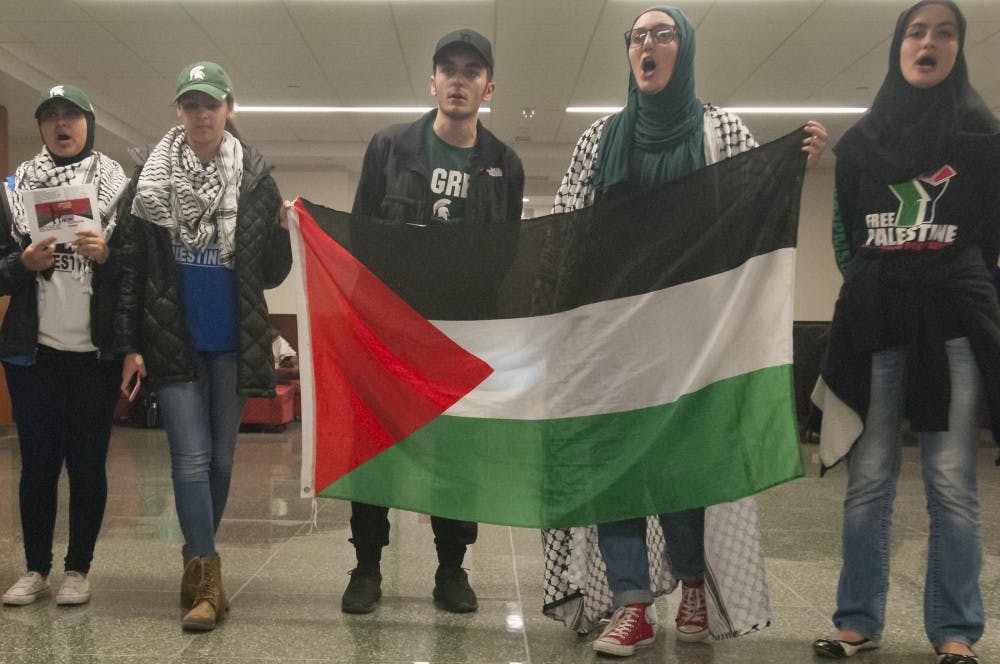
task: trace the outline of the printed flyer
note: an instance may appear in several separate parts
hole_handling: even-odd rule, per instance
[[[76,240],[78,231],[87,230],[101,231],[95,186],[90,184],[55,187],[24,191],[23,198],[25,213],[32,241],[36,243],[55,236],[57,243],[70,243]]]

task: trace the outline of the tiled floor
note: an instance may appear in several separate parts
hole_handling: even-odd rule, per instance
[[[611,661],[590,652],[590,637],[579,637],[541,614],[541,551],[538,531],[484,525],[466,560],[481,608],[472,615],[453,615],[435,609],[430,600],[435,559],[427,517],[391,511],[394,544],[387,549],[383,560],[384,598],[375,614],[349,617],[338,610],[352,556],[347,534],[348,506],[340,501],[319,501],[314,516],[311,501],[298,499],[298,430],[294,426],[283,434],[240,434],[231,501],[219,536],[225,583],[234,603],[230,619],[214,632],[198,635],[182,633],[179,623],[180,534],[173,509],[166,442],[162,430],[115,429],[109,461],[111,496],[92,574],[93,600],[83,607],[57,607],[48,599],[27,607],[0,609],[0,663],[75,662],[576,662]],[[665,628],[654,645],[629,662],[737,663],[796,663],[813,661],[808,643],[828,629],[838,568],[840,507],[844,478],[840,468],[819,479],[812,446],[806,446],[807,477],[766,492],[760,497],[774,618],[772,627],[752,636],[709,644],[679,644]],[[857,656],[854,661],[887,664],[934,663],[923,637],[921,607],[927,522],[914,448],[907,448],[896,510],[892,575],[885,646],[879,652]],[[983,445],[980,462],[985,558],[982,581],[989,620],[987,635],[977,647],[983,662],[1000,661],[1000,634],[993,627],[1000,611],[1000,478],[991,447]],[[22,571],[23,562],[17,506],[19,460],[14,429],[0,426],[0,585],[7,587]],[[63,505],[56,531],[56,560],[60,564],[65,546],[66,510]],[[660,616],[673,616],[674,598],[660,600]],[[62,574],[58,563],[52,579],[58,584]]]

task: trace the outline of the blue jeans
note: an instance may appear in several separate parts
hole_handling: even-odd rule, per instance
[[[950,640],[971,646],[983,635],[984,619],[979,580],[981,561],[980,521],[976,479],[976,467],[982,397],[981,376],[966,338],[949,340],[946,345],[950,375],[949,431],[918,433],[927,507],[930,519],[927,566],[924,596],[925,633],[935,648]],[[832,619],[838,629],[852,629],[873,640],[882,637],[886,596],[888,590],[892,507],[900,465],[901,447],[898,438],[904,407],[906,376],[906,349],[897,347],[873,353],[870,403],[864,431],[846,457],[848,484],[844,505],[843,554],[844,561],[837,593],[837,610]]]
[[[649,563],[646,539],[646,518],[638,518],[598,525],[598,543],[605,563],[608,585],[613,594],[614,608],[629,604],[651,604],[653,600],[649,571]],[[704,508],[698,508],[659,515],[665,539],[667,557],[674,577],[684,580],[696,580],[704,575]]]
[[[223,514],[228,497],[236,439],[246,398],[237,394],[237,353],[196,353],[197,379],[193,382],[174,383],[158,387],[156,393],[170,446],[172,475],[177,513],[189,552],[195,556],[211,556],[216,553],[214,538]]]

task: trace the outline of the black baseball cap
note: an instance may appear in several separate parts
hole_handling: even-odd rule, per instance
[[[463,28],[448,33],[438,41],[434,51],[433,64],[438,64],[439,58],[443,51],[455,45],[463,44],[469,47],[482,57],[491,73],[494,69],[494,64],[491,43],[485,36],[469,28]]]

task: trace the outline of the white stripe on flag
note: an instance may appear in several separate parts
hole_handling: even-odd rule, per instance
[[[528,318],[481,321],[434,321],[435,325],[462,347],[486,361],[496,372],[446,412],[453,416],[535,420],[621,412],[670,403],[711,383],[765,368],[792,363],[792,307],[795,249],[787,248],[759,256],[730,271],[652,293],[588,305],[558,314]]]
[[[293,207],[288,210],[289,231],[292,251],[293,266],[290,273],[294,281],[296,297],[296,308],[298,339],[298,358],[300,378],[302,469],[300,475],[300,497],[315,499],[316,488],[313,486],[315,477],[315,437],[316,431],[314,377],[312,358],[312,344],[308,301],[305,246],[301,234],[298,211]]]

